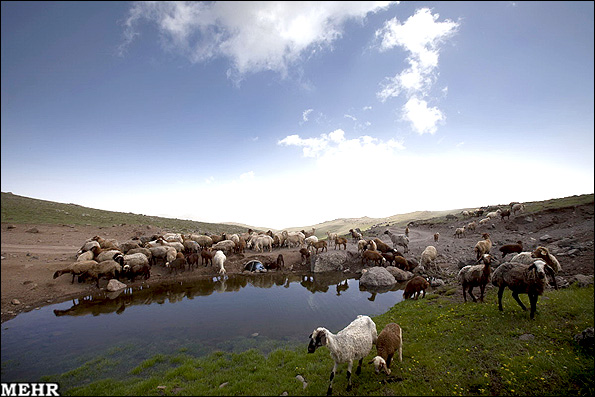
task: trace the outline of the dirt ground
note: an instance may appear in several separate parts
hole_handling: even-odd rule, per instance
[[[53,279],[54,272],[67,266],[75,260],[77,251],[87,239],[96,235],[125,241],[135,236],[160,234],[165,232],[155,227],[132,225],[105,227],[59,225],[3,224],[1,226],[1,322],[7,321],[22,312],[97,292],[96,286],[91,283],[71,283],[71,276],[63,276]],[[463,218],[461,214],[454,220],[441,224],[421,223],[410,226],[410,237],[409,252],[404,256],[418,259],[424,248],[433,244],[439,252],[437,262],[442,270],[442,278],[448,283],[456,283],[456,273],[463,262],[472,260],[474,256],[473,247],[481,238],[481,233],[488,232],[494,244],[491,253],[501,257],[498,247],[521,240],[526,251],[531,250],[540,245],[545,246],[557,257],[562,266],[561,277],[566,278],[579,274],[594,275],[594,205],[585,205],[576,207],[538,213],[529,215],[523,214],[495,220],[488,225],[480,227],[474,232],[469,232],[462,238],[454,238],[454,230],[477,218]],[[248,250],[243,254],[230,254],[224,266],[229,274],[242,272],[244,263],[251,259],[257,259],[266,265],[275,262],[278,255],[283,254],[286,269],[280,271],[307,272],[311,269],[309,263],[301,264],[301,256],[297,248],[283,248],[261,254]],[[204,267],[199,265],[198,269],[178,274],[170,274],[169,270],[161,266],[153,267],[150,280],[138,280],[127,285],[134,287],[145,283],[151,285],[174,279],[210,278],[216,275],[216,269],[211,266]],[[378,226],[364,232],[364,238],[378,237],[390,244],[386,226]],[[350,241],[346,250],[357,253],[357,245]],[[350,269],[358,272],[359,261],[354,261]],[[436,232],[440,232],[440,238],[436,243],[432,235]],[[403,233],[403,229],[391,228],[392,233]],[[103,289],[107,283],[103,279],[100,284]]]

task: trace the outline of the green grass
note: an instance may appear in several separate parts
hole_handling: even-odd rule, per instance
[[[593,395],[595,391],[593,379],[594,369],[593,351],[585,351],[574,342],[573,336],[594,324],[594,293],[592,285],[586,288],[571,287],[563,290],[546,292],[539,300],[535,320],[530,320],[528,312],[523,312],[507,290],[503,299],[504,312],[498,312],[495,288],[487,290],[486,303],[458,303],[444,296],[429,294],[426,299],[402,301],[383,314],[373,318],[379,331],[390,322],[398,322],[403,330],[403,362],[393,361],[391,377],[375,374],[372,366],[366,363],[375,355],[375,347],[367,358],[361,374],[352,377],[354,387],[350,393],[346,391],[346,364],[341,364],[332,388],[335,395]],[[183,352],[156,356],[143,362],[119,379],[103,379],[100,375],[102,368],[110,365],[110,359],[98,358],[78,369],[59,376],[44,377],[43,381],[55,381],[61,384],[60,392],[65,395],[281,395],[284,391],[291,395],[325,395],[333,362],[326,347],[320,348],[313,354],[306,353],[307,339],[305,334],[303,347],[294,349],[277,349],[266,355],[253,349],[240,353],[215,352],[205,357],[194,357]],[[305,389],[295,375],[302,375],[308,384]],[[526,334],[533,335],[532,339],[524,340],[519,337]],[[526,294],[520,297],[527,303]]]
[[[222,233],[223,232],[232,233],[245,232],[246,228],[238,226],[223,224],[217,224],[171,218],[167,218],[138,214],[108,211],[89,208],[73,204],[66,204],[30,198],[2,192],[1,197],[1,223],[31,224],[55,224],[86,225],[108,227],[125,224],[132,225],[150,225],[178,232]]]

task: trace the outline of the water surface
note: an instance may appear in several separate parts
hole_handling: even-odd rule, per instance
[[[188,282],[175,282],[133,290],[129,288],[117,293],[103,293],[45,307],[21,314],[1,325],[2,382],[35,381],[44,375],[64,373],[100,356],[106,356],[120,364],[113,371],[122,374],[156,354],[175,354],[181,352],[197,356],[204,355],[216,350],[235,352],[256,348],[266,353],[276,348],[290,348],[303,345],[305,353],[310,333],[317,327],[323,326],[336,333],[349,323],[359,314],[374,316],[383,313],[402,299],[402,291],[398,286],[384,293],[374,293],[360,289],[358,280],[341,275],[307,275],[265,273],[252,275],[231,275],[223,279],[213,279]]]

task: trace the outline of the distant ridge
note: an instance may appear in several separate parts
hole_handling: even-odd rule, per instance
[[[94,209],[70,203],[66,204],[16,195],[10,192],[1,192],[1,223],[62,224],[108,226],[126,224],[151,225],[178,232],[221,233],[231,233],[244,232],[250,229],[261,231],[271,230],[278,231],[272,228],[257,227],[235,222],[213,223],[177,219]],[[358,218],[340,218],[309,226],[293,227],[285,229],[289,231],[310,230],[315,227],[317,237],[326,237],[328,231],[342,235],[348,234],[349,229],[359,228],[365,230],[374,227],[383,226],[404,229],[409,222],[422,221],[434,218],[440,218],[450,214],[457,216],[464,210],[475,208],[461,208],[452,210],[438,211],[418,211],[381,218],[362,217]],[[557,208],[590,203],[594,203],[594,193],[533,202],[524,202],[527,208],[527,212],[533,212],[547,208]],[[508,207],[509,203],[487,206],[490,207]]]

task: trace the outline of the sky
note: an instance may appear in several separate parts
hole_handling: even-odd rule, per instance
[[[418,211],[436,211],[550,199],[594,192],[594,2],[586,2],[120,2],[1,2],[1,190],[19,195],[106,210],[218,223],[230,222],[275,229],[308,226],[340,218],[365,217],[378,218]]]

